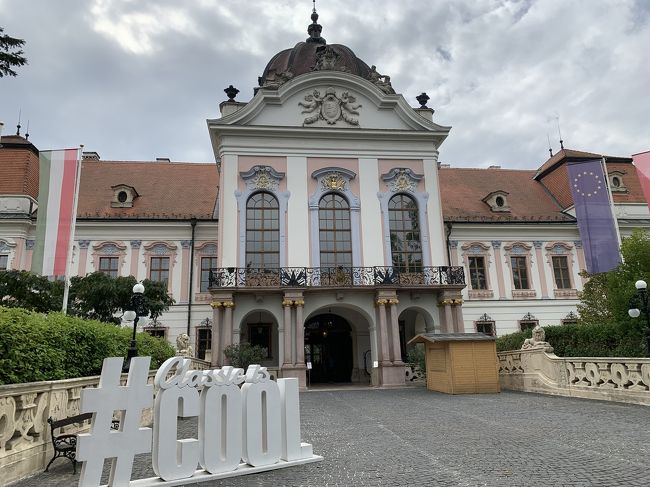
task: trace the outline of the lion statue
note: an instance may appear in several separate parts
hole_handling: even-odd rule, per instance
[[[193,357],[193,349],[190,343],[190,337],[185,333],[181,333],[176,339],[177,355],[185,357]]]

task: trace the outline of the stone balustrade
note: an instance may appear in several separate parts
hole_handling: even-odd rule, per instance
[[[559,357],[540,348],[503,352],[498,353],[500,382],[502,389],[506,389],[584,398],[650,405],[650,358],[641,358]]]

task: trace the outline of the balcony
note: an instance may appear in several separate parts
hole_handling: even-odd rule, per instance
[[[383,287],[414,288],[445,286],[463,287],[465,283],[463,266],[440,266],[438,267],[424,267],[417,271],[403,271],[393,267],[322,267],[318,268],[300,267],[272,268],[215,268],[210,270],[209,281],[209,289],[240,288],[244,289],[275,288],[361,288]]]

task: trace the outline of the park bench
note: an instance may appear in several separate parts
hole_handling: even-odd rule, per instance
[[[73,473],[76,474],[76,464],[77,466],[76,456],[77,434],[55,434],[56,430],[72,424],[81,423],[92,418],[93,413],[85,413],[54,421],[51,417],[47,420],[50,425],[54,454],[52,458],[49,462],[45,470],[47,471],[56,458],[63,457],[67,458],[73,463]],[[119,429],[119,420],[113,420],[111,429]]]

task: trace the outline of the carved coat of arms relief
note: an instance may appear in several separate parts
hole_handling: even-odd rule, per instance
[[[299,102],[299,105],[303,107],[302,113],[315,113],[305,118],[302,125],[313,124],[319,120],[323,120],[332,125],[336,124],[339,120],[343,120],[349,124],[357,126],[360,122],[352,115],[359,115],[358,109],[363,105],[356,103],[356,97],[352,96],[346,91],[339,96],[334,88],[330,87],[326,89],[324,96],[321,95],[319,90],[315,90],[304,97],[304,101]]]

